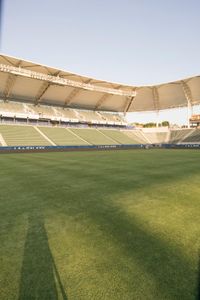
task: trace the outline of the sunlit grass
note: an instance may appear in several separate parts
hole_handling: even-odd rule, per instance
[[[141,299],[188,299],[197,299],[198,287],[200,232],[200,172],[199,168],[200,154],[195,150],[135,150],[127,151],[20,154],[0,155],[0,300],[57,299],[93,299],[124,300]]]

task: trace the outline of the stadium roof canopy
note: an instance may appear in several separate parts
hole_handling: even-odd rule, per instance
[[[76,108],[122,112],[155,111],[179,107],[184,107],[200,104],[200,76],[193,77],[168,83],[150,86],[132,86],[103,81],[75,74],[57,69],[34,63],[1,54],[0,57],[0,97],[5,100],[9,100],[24,101],[37,104],[48,104]]]

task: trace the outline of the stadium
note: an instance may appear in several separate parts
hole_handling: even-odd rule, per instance
[[[196,1],[113,1],[71,1],[67,0],[19,1],[0,1],[0,300],[200,300],[200,294],[200,131],[200,94],[199,57],[200,45],[198,37],[200,22],[199,16],[200,4]]]
[[[5,187],[11,186],[15,197],[5,188],[1,189],[2,204],[3,235],[9,233],[6,245],[7,252],[3,256],[1,270],[7,269],[7,275],[2,278],[4,286],[10,287],[1,290],[1,299],[13,299],[17,288],[20,299],[31,299],[36,290],[40,299],[68,299],[66,295],[71,293],[73,299],[84,299],[90,295],[90,299],[146,299],[145,292],[146,287],[154,299],[194,299],[197,292],[198,280],[198,257],[196,241],[199,233],[199,166],[200,128],[172,129],[165,127],[135,129],[125,119],[124,114],[129,111],[159,110],[180,106],[191,106],[200,103],[200,76],[156,86],[133,87],[106,82],[81,76],[7,56],[0,55],[0,118],[0,152],[5,154],[0,155],[1,173]],[[21,266],[22,274],[19,288],[15,279],[16,268]],[[160,295],[156,284],[162,285],[164,290]],[[146,273],[156,277],[156,281],[148,277]],[[188,255],[183,252],[180,256],[179,249],[184,249]],[[23,154],[14,152],[28,152]]]
[[[143,147],[149,145],[164,147],[200,147],[200,129],[190,128],[190,117],[187,129],[170,130],[169,128],[136,129],[131,127],[124,118],[127,112],[140,111],[158,111],[171,108],[187,106],[189,112],[191,107],[200,103],[200,76],[190,78],[155,86],[132,87],[85,77],[11,57],[0,55],[0,77],[1,83],[0,95],[2,99],[0,103],[0,115],[1,119],[0,134],[1,151],[31,150],[55,150],[80,149],[124,148]]]

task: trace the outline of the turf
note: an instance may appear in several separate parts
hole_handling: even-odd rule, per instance
[[[36,299],[45,300],[63,299],[74,300],[98,300],[102,299],[115,300],[151,299],[155,300],[170,299],[183,300],[198,299],[199,287],[200,209],[200,154],[198,150],[133,150],[127,151],[19,154],[0,154],[0,300],[23,300]]]

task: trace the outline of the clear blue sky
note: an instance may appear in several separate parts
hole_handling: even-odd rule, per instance
[[[4,0],[2,24],[2,39],[1,52],[36,62],[60,68],[76,73],[106,80],[134,85],[153,84],[165,82],[200,74],[200,30],[200,0],[194,0],[98,0]],[[167,119],[174,121],[185,121],[185,112],[165,113]],[[133,118],[144,120],[148,120],[148,114],[144,116],[136,114]]]

